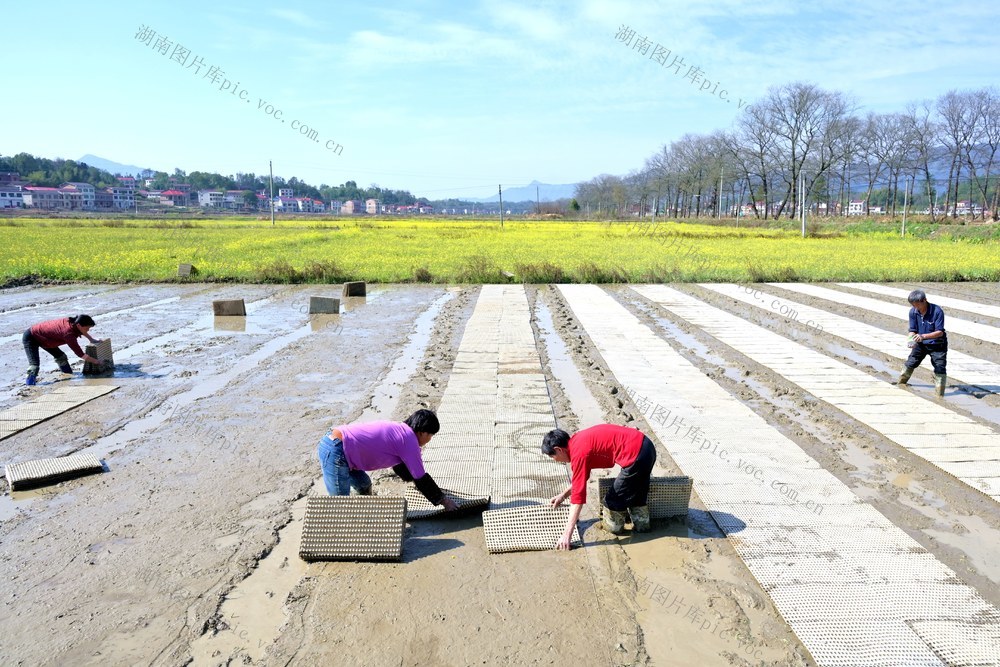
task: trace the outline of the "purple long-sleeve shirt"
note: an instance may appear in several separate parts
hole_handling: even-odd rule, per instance
[[[336,426],[343,436],[344,453],[351,469],[368,471],[391,467],[403,462],[414,479],[419,479],[425,475],[418,439],[413,431],[406,423],[382,421]]]

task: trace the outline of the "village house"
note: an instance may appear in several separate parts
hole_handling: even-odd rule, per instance
[[[199,206],[203,207],[220,208],[224,206],[225,202],[225,196],[222,191],[214,190],[204,190],[197,193]]]
[[[174,206],[186,206],[189,200],[189,196],[187,193],[173,189],[162,191],[159,195],[161,205],[162,204]]]
[[[344,215],[358,215],[363,213],[364,211],[363,203],[359,200],[347,200],[342,204],[340,212]]]
[[[0,209],[21,208],[25,206],[23,199],[23,191],[22,186],[9,183],[0,182]]]
[[[93,210],[95,207],[95,199],[96,189],[93,185],[86,183],[68,182],[62,184],[59,189],[64,195],[64,202],[68,203],[70,209]]]
[[[31,208],[52,209],[60,209],[64,207],[64,201],[63,194],[58,188],[35,186],[28,186],[23,188],[23,192],[22,196],[25,207]]]

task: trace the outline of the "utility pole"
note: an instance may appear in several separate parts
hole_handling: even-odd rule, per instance
[[[270,175],[269,182],[269,187],[270,197],[269,195],[272,228],[275,224],[274,210],[273,191],[273,166],[272,161],[269,160],[269,171]]]
[[[904,182],[904,202],[902,224],[901,233],[901,237],[905,237],[906,229],[906,217],[908,201],[908,194],[910,187],[910,183]]]
[[[540,216],[540,205],[539,192],[539,188],[536,184],[536,214]]]
[[[805,212],[805,203],[804,180],[804,176],[800,171],[800,182],[799,191],[800,195],[801,229],[802,237],[806,238]]]
[[[500,215],[501,229],[504,225],[504,213],[502,201],[502,184],[498,186],[499,199],[500,207]]]
[[[721,222],[722,216],[722,193],[723,183],[724,167],[720,167],[720,180],[718,200],[718,217]]]

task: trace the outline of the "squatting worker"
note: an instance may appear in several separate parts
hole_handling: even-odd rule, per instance
[[[29,365],[26,380],[26,385],[35,385],[40,365],[39,348],[53,356],[60,370],[68,374],[73,372],[66,354],[59,347],[66,344],[80,359],[98,365],[99,360],[84,353],[77,342],[78,337],[85,337],[94,345],[101,341],[89,336],[89,331],[96,324],[90,315],[81,314],[76,316],[50,320],[35,324],[25,331],[22,337],[22,341]]]
[[[569,549],[573,533],[586,500],[587,485],[590,473],[594,468],[611,468],[617,463],[622,469],[603,500],[602,520],[606,529],[617,535],[623,530],[627,511],[636,532],[646,532],[651,528],[647,501],[651,472],[656,459],[656,451],[653,442],[639,430],[611,424],[603,424],[581,430],[572,436],[560,429],[554,429],[543,437],[542,452],[557,462],[569,463],[571,467],[571,484],[565,491],[550,499],[550,504],[555,508],[569,498],[571,503],[570,515],[564,533],[556,545],[556,549]]]
[[[908,301],[911,306],[909,314],[909,331],[913,339],[913,346],[897,384],[903,385],[907,383],[913,372],[921,363],[926,356],[930,356],[935,378],[935,388],[938,396],[943,396],[947,383],[946,362],[948,344],[944,323],[944,314],[942,308],[937,305],[928,302],[924,291],[917,289],[909,294]]]
[[[377,421],[337,426],[321,439],[318,450],[325,486],[330,495],[349,495],[351,487],[360,495],[371,495],[373,482],[365,472],[390,467],[405,481],[413,481],[418,490],[434,505],[443,505],[447,511],[457,509],[454,501],[446,497],[430,475],[424,469],[421,450],[440,429],[439,421],[433,411],[420,408],[403,422]]]

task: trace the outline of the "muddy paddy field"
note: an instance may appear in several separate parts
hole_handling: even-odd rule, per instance
[[[0,409],[14,407],[66,385],[113,384],[117,390],[0,440],[0,465],[85,452],[97,454],[106,472],[0,498],[1,665],[313,665],[649,665],[997,664],[1000,659],[1000,482],[1000,343],[1000,293],[994,284],[923,285],[931,299],[947,297],[950,378],[945,397],[936,397],[928,359],[905,388],[891,385],[905,358],[906,299],[851,284],[806,293],[788,285],[558,286],[369,285],[367,297],[345,298],[340,316],[308,316],[309,296],[339,296],[337,288],[265,285],[68,285],[0,290]],[[503,396],[504,340],[511,323],[530,328],[537,375],[544,377],[551,423],[569,431],[606,421],[641,428],[658,444],[658,475],[691,475],[695,486],[687,518],[656,521],[651,534],[614,536],[602,531],[593,505],[583,519],[583,549],[489,555],[479,517],[407,523],[401,563],[306,563],[297,556],[306,496],[323,492],[315,446],[329,427],[357,420],[403,419],[415,409],[461,403],[449,382],[463,372],[469,322],[499,312],[498,405],[518,405],[518,395]],[[117,368],[113,378],[64,377],[44,352],[38,386],[25,388],[21,333],[32,323],[78,313],[95,317],[94,336],[112,338]],[[213,318],[211,300],[245,298],[246,318]],[[401,494],[406,485],[389,474],[375,473],[376,494]],[[826,546],[777,542],[806,531]],[[485,435],[456,432],[441,420],[447,443]],[[877,653],[888,645],[901,657],[894,663]],[[910,421],[922,427],[908,431],[886,427]],[[787,460],[764,450],[778,442]]]

